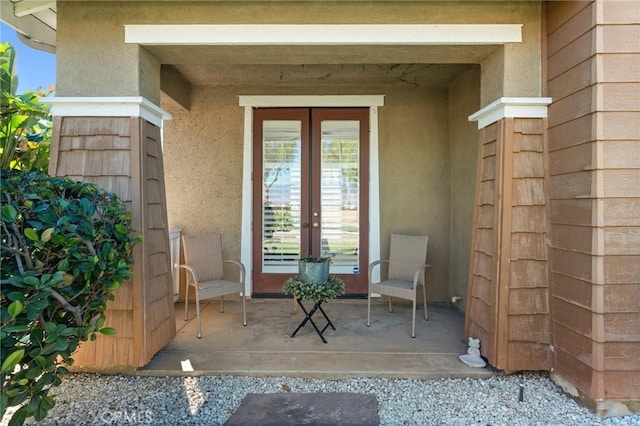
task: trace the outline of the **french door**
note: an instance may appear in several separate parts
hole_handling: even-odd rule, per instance
[[[330,271],[345,281],[347,295],[365,295],[367,290],[368,244],[368,157],[369,113],[367,108],[268,108],[254,110],[253,134],[254,141],[253,188],[253,295],[273,296],[282,294],[283,283],[291,276],[297,274],[299,259],[310,256],[332,258]]]

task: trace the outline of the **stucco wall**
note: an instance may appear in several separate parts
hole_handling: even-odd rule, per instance
[[[154,69],[145,67],[154,63],[137,45],[125,45],[122,23],[125,18],[123,13],[103,3],[61,2],[57,4],[56,79],[56,97],[81,96],[136,96],[143,95],[153,102],[159,102],[159,63]],[[152,90],[144,90],[140,83],[141,79],[153,81],[157,79],[157,84],[149,86],[149,82],[145,82],[144,87]]]
[[[198,233],[204,231],[214,231],[222,233],[225,256],[239,260],[240,252],[242,193],[243,110],[238,105],[237,90],[232,88],[197,87],[192,89],[192,108],[189,113],[177,107],[172,103],[162,104],[163,108],[172,113],[173,119],[164,123],[163,132],[167,201],[170,227],[182,227],[184,233]]]
[[[450,251],[449,266],[450,270],[449,299],[454,296],[460,296],[464,297],[456,304],[456,308],[465,311],[469,264],[471,236],[473,225],[473,209],[475,194],[478,147],[477,122],[468,122],[468,116],[477,111],[480,107],[479,69],[476,67],[459,76],[450,86],[449,103],[449,120],[450,184],[451,199],[450,210]]]
[[[144,96],[154,102],[159,102],[159,83],[148,84],[148,79],[156,80],[160,71],[158,64],[149,60],[137,45],[124,45],[124,24],[192,24],[283,23],[414,24],[418,23],[523,24],[523,42],[507,45],[486,58],[476,56],[491,51],[481,46],[426,47],[415,52],[437,52],[438,62],[483,63],[483,105],[501,96],[540,96],[540,33],[541,5],[539,1],[495,2],[376,2],[244,2],[72,2],[60,2],[57,6],[57,96]],[[193,55],[185,59],[193,63],[215,60],[215,55]],[[369,49],[361,52],[360,62],[365,62],[367,55],[374,55],[373,50]],[[378,51],[378,59],[368,63],[382,62],[385,56]],[[180,46],[166,52],[175,52],[176,57],[181,55]],[[331,64],[331,57],[326,56],[326,61]]]
[[[379,134],[381,222],[380,236],[383,257],[388,255],[389,234],[393,232],[424,233],[430,236],[428,260],[433,266],[430,276],[429,301],[447,301],[450,293],[450,219],[451,215],[448,92],[447,88],[427,88],[364,87],[360,88],[331,88],[332,94],[385,94],[385,105],[379,109]],[[168,209],[170,226],[179,226],[187,233],[209,230],[222,232],[226,256],[240,258],[243,127],[243,109],[238,106],[238,94],[324,94],[327,89],[319,87],[286,88],[193,87],[192,92],[192,111],[184,112],[169,102],[161,106],[173,114],[173,120],[166,122],[164,129],[164,151]],[[475,168],[461,168],[457,182],[474,182]],[[470,234],[456,236],[457,241],[468,247]],[[456,200],[456,216],[465,209],[463,200]],[[462,126],[469,126],[465,114],[461,114]],[[466,144],[474,145],[475,132]],[[462,143],[463,135],[458,135],[457,140]],[[468,258],[468,251],[461,256]]]
[[[388,258],[390,232],[424,234],[430,235],[427,262],[433,265],[428,274],[427,294],[429,300],[446,301],[449,276],[448,264],[449,238],[448,224],[449,218],[449,165],[446,103],[448,94],[442,89],[437,91],[406,89],[387,90],[384,108],[380,108],[380,168],[381,244],[382,258]]]

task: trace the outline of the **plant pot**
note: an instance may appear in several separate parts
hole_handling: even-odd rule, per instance
[[[305,283],[323,283],[327,282],[329,277],[330,259],[328,258],[322,258],[313,260],[303,259],[299,261],[299,280]]]

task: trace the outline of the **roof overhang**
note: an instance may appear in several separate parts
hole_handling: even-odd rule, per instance
[[[0,0],[0,19],[9,26],[16,30],[21,41],[30,47],[55,54],[56,38],[57,14],[56,1],[48,0]]]

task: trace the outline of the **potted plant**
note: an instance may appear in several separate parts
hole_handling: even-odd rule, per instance
[[[328,257],[306,257],[299,260],[299,280],[305,283],[326,283],[329,278],[329,268],[331,259]]]

